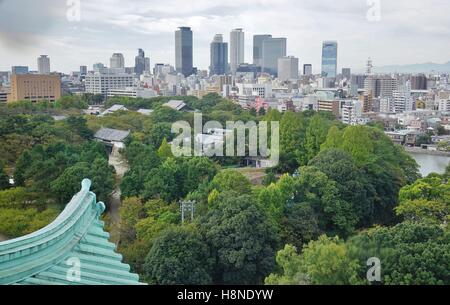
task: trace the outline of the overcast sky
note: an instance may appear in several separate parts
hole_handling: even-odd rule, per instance
[[[101,62],[109,66],[109,59],[112,53],[119,52],[124,54],[127,66],[134,66],[134,58],[138,48],[142,48],[150,58],[152,67],[157,62],[174,64],[174,31],[180,26],[191,26],[194,32],[194,65],[205,70],[209,65],[209,45],[216,33],[224,34],[225,41],[229,42],[229,31],[234,28],[244,28],[246,41],[246,62],[252,62],[252,35],[257,34],[270,34],[288,39],[288,55],[299,57],[301,64],[312,63],[316,72],[320,70],[321,45],[323,40],[337,40],[339,44],[338,66],[362,70],[368,57],[372,57],[375,66],[432,62],[442,63],[450,61],[450,2],[446,0],[380,0],[380,21],[370,21],[367,17],[368,10],[375,11],[377,6],[367,4],[377,0],[229,0],[225,1],[203,0],[81,0],[81,20],[70,21],[67,15],[69,8],[68,4],[77,0],[0,0],[0,70],[9,70],[12,65],[28,65],[33,70],[37,69],[36,58],[41,54],[48,54],[51,59],[51,69],[64,72],[77,71],[80,65],[87,65],[90,69],[93,63]]]

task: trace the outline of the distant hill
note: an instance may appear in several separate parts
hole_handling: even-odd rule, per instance
[[[374,73],[396,73],[394,72],[401,73],[429,73],[433,72],[446,73],[450,73],[450,61],[444,64],[430,63],[417,64],[405,65],[393,65],[377,67],[374,67],[373,70]]]

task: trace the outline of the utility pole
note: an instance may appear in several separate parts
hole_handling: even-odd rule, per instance
[[[182,222],[183,224],[185,220],[185,212],[190,213],[191,217],[191,222],[193,221],[194,217],[195,207],[196,201],[192,201],[191,200],[187,201],[180,201],[180,206]]]

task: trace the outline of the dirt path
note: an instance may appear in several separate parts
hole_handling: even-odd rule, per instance
[[[119,210],[121,203],[121,195],[120,184],[121,180],[128,169],[128,165],[126,161],[120,154],[118,149],[113,149],[113,151],[109,157],[109,164],[115,167],[116,173],[116,187],[112,194],[110,198],[110,204],[108,213],[108,217],[110,221],[110,228],[111,240],[115,242],[119,241],[118,231],[118,227],[120,223],[120,215]]]

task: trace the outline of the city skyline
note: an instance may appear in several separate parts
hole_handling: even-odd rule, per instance
[[[132,0],[127,1],[127,6],[112,0],[81,1],[80,21],[67,19],[68,8],[65,1],[45,0],[38,4],[27,0],[20,0],[31,9],[24,11],[12,0],[1,0],[0,6],[6,17],[0,21],[0,57],[0,70],[9,70],[14,65],[28,65],[31,70],[36,70],[36,57],[47,53],[52,60],[52,70],[65,72],[76,71],[80,65],[92,66],[95,62],[108,63],[112,53],[124,53],[126,66],[133,66],[137,48],[145,49],[153,64],[157,62],[175,64],[173,33],[179,26],[190,26],[194,33],[194,66],[206,71],[209,66],[209,45],[214,34],[224,34],[224,42],[229,42],[229,32],[235,28],[243,28],[246,37],[245,50],[245,62],[252,63],[253,35],[270,33],[274,37],[285,37],[289,40],[287,54],[299,57],[301,65],[312,62],[315,73],[320,73],[322,41],[335,40],[339,42],[339,55],[338,70],[347,66],[355,70],[363,68],[366,58],[371,56],[378,65],[407,64],[430,62],[444,63],[450,60],[442,49],[450,46],[448,38],[450,23],[445,13],[450,5],[444,1],[433,0],[431,4],[412,1],[381,2],[381,21],[370,21],[366,15],[370,8],[365,1],[353,0],[338,4],[333,1],[324,0],[319,2],[282,0],[274,1],[249,1],[243,5],[236,0],[220,6],[209,1],[198,1],[186,8],[178,1],[173,0],[166,4],[161,4],[154,1],[141,2]],[[173,6],[183,8],[179,10],[173,10]],[[420,22],[415,22],[415,18],[420,18]]]

